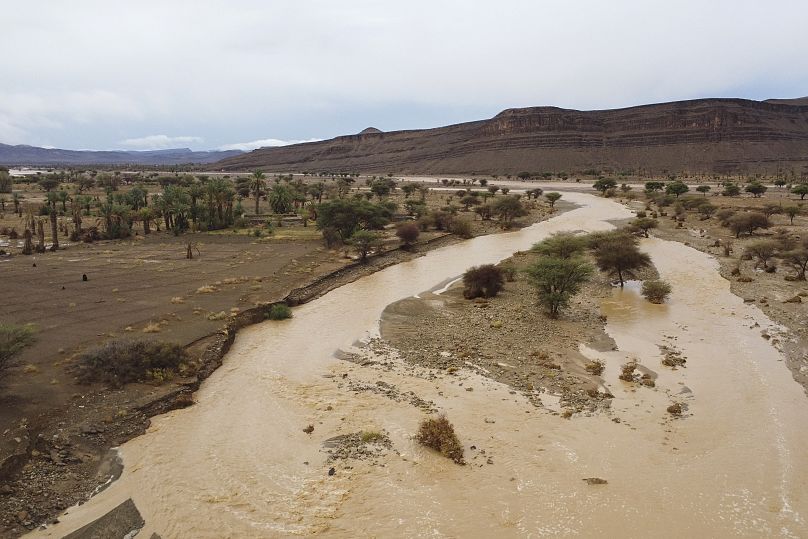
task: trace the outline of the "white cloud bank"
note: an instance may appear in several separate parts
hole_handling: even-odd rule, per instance
[[[201,137],[191,136],[169,136],[162,134],[158,134],[135,138],[131,138],[121,141],[120,144],[128,148],[140,150],[153,150],[177,148],[201,143],[205,140]]]
[[[264,147],[277,147],[310,142],[316,142],[322,140],[315,138],[303,140],[285,140],[271,138],[267,139],[263,139],[247,142],[227,144],[219,147],[218,150],[233,150],[250,151]]]

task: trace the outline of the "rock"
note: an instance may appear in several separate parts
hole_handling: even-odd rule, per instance
[[[3,484],[0,488],[0,495],[9,495],[14,493],[14,491],[9,485],[5,484]]]
[[[493,328],[498,329],[503,327],[503,325],[502,321],[496,320],[491,322],[490,327]]]
[[[29,520],[29,516],[28,512],[24,511],[19,511],[16,516],[19,522],[23,523]]]
[[[314,426],[313,425],[309,425],[303,429],[303,432],[307,434],[311,434],[314,430]]]
[[[146,524],[131,498],[127,500],[106,514],[95,521],[65,536],[64,539],[91,539],[113,537],[134,537],[141,528]]]
[[[679,416],[682,414],[683,410],[682,405],[678,403],[674,403],[667,408],[667,412],[675,416]]]
[[[337,470],[333,467],[330,467],[328,471],[328,475],[331,476],[335,475],[336,471]]]
[[[608,481],[604,479],[595,477],[592,477],[588,478],[584,478],[583,481],[584,481],[589,485],[603,485],[608,484]]]
[[[800,295],[795,295],[795,296],[789,299],[784,301],[784,303],[802,303],[802,299]]]

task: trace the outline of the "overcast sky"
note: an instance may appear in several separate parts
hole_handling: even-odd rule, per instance
[[[373,126],[385,130],[431,127],[490,117],[505,108],[541,105],[595,109],[710,96],[759,98],[808,96],[808,1],[606,0],[405,0],[388,1],[318,0],[142,0],[129,2],[105,0],[0,0],[0,142],[78,149],[243,148],[333,137]]]

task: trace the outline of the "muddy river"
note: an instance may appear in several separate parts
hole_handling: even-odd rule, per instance
[[[294,310],[293,320],[256,325],[241,332],[222,366],[201,386],[195,406],[155,418],[149,432],[121,447],[125,472],[109,489],[60,518],[61,523],[33,536],[61,537],[131,497],[146,520],[145,537],[265,537],[319,534],[328,537],[537,537],[549,536],[714,537],[808,537],[808,400],[786,367],[776,344],[778,328],[757,308],[732,295],[713,258],[681,244],[651,238],[641,244],[674,291],[667,305],[650,305],[641,298],[634,283],[604,302],[608,330],[620,350],[602,353],[582,347],[584,355],[605,359],[604,385],[615,395],[611,412],[566,420],[498,383],[470,372],[460,387],[457,377],[433,375],[398,364],[364,366],[336,359],[334,354],[378,333],[378,320],[387,304],[429,289],[437,289],[472,265],[498,261],[558,230],[608,230],[610,220],[631,216],[620,204],[581,193],[564,193],[581,207],[517,232],[481,237],[439,250],[356,281]],[[470,463],[462,467],[417,445],[411,438],[425,412],[408,402],[379,392],[350,390],[382,382],[433,403],[454,423]],[[394,447],[373,464],[363,460],[335,463],[336,473],[329,475],[322,442],[330,437],[365,430],[388,431]],[[655,389],[625,383],[617,379],[620,365],[633,359],[657,377]],[[674,370],[660,365],[662,344],[686,357],[686,367]],[[682,418],[673,418],[665,409],[676,401],[685,408]],[[604,478],[609,484],[589,485],[583,478]]]

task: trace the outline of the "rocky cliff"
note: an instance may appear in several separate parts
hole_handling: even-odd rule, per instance
[[[760,101],[737,99],[701,99],[611,110],[581,111],[547,107],[508,109],[490,119],[432,129],[388,132],[373,130],[323,141],[276,148],[265,148],[221,161],[212,166],[218,169],[233,170],[260,168],[269,171],[338,171],[384,173],[506,173],[557,171],[580,171],[589,168],[654,172],[687,171],[721,172],[795,170],[799,173],[808,170],[808,104],[805,99]]]

